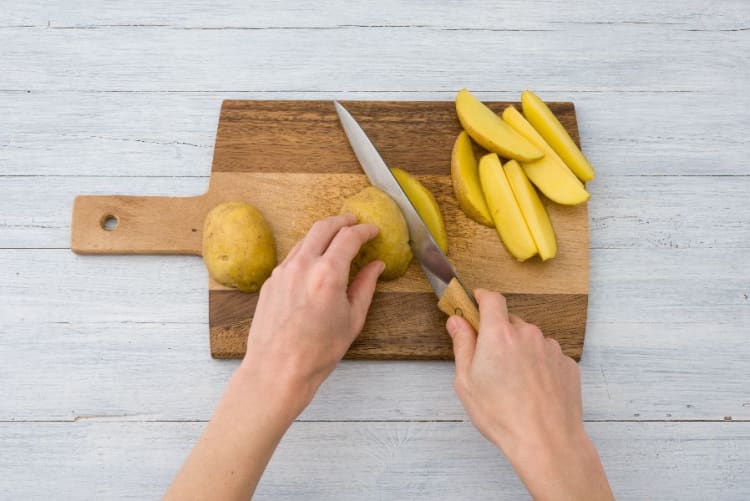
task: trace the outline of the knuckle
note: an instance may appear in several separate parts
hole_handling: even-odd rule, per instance
[[[330,224],[331,223],[326,220],[319,220],[312,224],[311,231],[313,231],[318,232],[322,230],[325,230]]]
[[[357,239],[357,232],[355,228],[350,226],[346,226],[341,228],[338,233],[340,238],[345,242],[348,243],[356,239]]]
[[[550,337],[546,337],[546,342],[550,348],[557,352],[562,352],[561,347],[559,343],[556,339]]]
[[[285,267],[288,272],[293,275],[297,275],[303,271],[305,267],[303,262],[299,259],[293,259],[286,264]]]
[[[528,323],[527,325],[526,323],[526,329],[532,334],[536,336],[542,336],[543,338],[543,333],[539,327],[537,325]]]
[[[314,291],[322,291],[340,285],[340,280],[338,276],[338,268],[330,259],[321,259],[315,266],[311,273],[311,285]]]
[[[542,332],[536,325],[528,323],[524,323],[519,328],[522,332],[524,336],[528,337],[537,341],[544,341],[544,336]]]

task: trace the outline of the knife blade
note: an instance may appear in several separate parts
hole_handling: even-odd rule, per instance
[[[350,145],[363,170],[372,185],[388,194],[399,207],[407,223],[412,251],[419,262],[432,288],[439,300],[438,306],[445,314],[463,316],[477,331],[479,320],[479,315],[475,301],[461,283],[453,266],[437,244],[422,219],[369,138],[354,117],[337,101],[333,101],[338,116]]]

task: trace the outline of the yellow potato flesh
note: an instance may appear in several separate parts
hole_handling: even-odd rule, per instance
[[[456,111],[462,126],[475,141],[489,151],[497,153],[505,157],[525,161],[531,161],[543,157],[543,152],[507,125],[491,110],[476,98],[467,89],[461,89],[456,98]]]
[[[537,254],[537,249],[531,234],[497,155],[491,152],[481,158],[479,164],[479,175],[482,188],[493,220],[500,238],[510,254],[521,262]]]
[[[573,172],[579,178],[583,181],[588,181],[594,179],[594,171],[591,165],[560,122],[545,103],[531,91],[527,90],[522,93],[522,107],[524,115],[530,123],[546,141],[562,160]]]
[[[468,217],[477,222],[490,227],[494,226],[479,182],[478,167],[469,135],[463,130],[458,136],[454,144],[451,157],[451,177],[455,195],[461,208]]]
[[[584,202],[589,199],[589,194],[583,185],[528,121],[513,106],[509,106],[503,112],[502,119],[515,130],[532,142],[544,152],[545,156],[537,161],[520,163],[526,174],[533,184],[539,188],[547,197],[556,202],[565,205],[576,205]]]
[[[538,252],[543,262],[555,256],[557,251],[556,236],[547,212],[537,193],[517,161],[511,160],[503,166],[505,173],[533,239]]]
[[[218,282],[229,287],[233,287],[246,292],[257,292],[271,273],[277,262],[275,242],[271,229],[260,211],[248,203],[242,202],[227,202],[214,207],[207,215],[204,223],[202,253],[205,264],[211,276]]]
[[[436,200],[432,194],[420,181],[404,170],[397,168],[391,168],[391,171],[406,195],[427,227],[436,243],[445,254],[447,251],[447,234],[442,215]]]

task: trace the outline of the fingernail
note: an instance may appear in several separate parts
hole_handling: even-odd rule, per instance
[[[382,261],[378,261],[377,270],[378,268],[378,274],[380,275],[384,271],[386,266],[384,262]]]

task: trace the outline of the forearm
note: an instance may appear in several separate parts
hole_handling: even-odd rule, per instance
[[[233,376],[211,420],[165,496],[169,500],[204,499],[247,500],[253,493],[267,464],[283,435],[304,406],[290,388],[268,385],[242,366]]]
[[[579,437],[556,444],[549,442],[541,443],[536,447],[532,446],[524,450],[516,451],[510,459],[514,468],[534,499],[539,501],[560,500],[582,500],[601,501],[614,499],[603,467],[595,447],[584,433]]]

